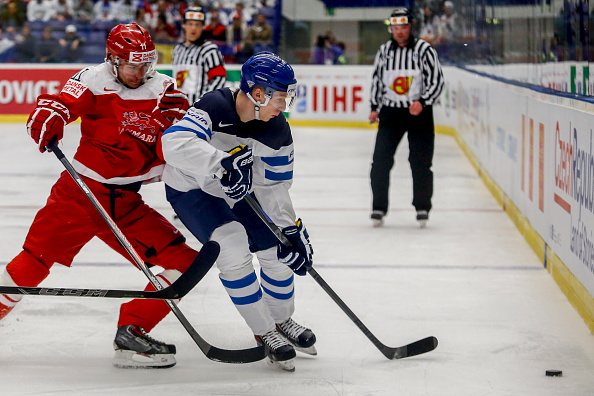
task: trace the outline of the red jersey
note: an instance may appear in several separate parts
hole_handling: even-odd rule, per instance
[[[120,185],[160,178],[165,163],[156,156],[156,145],[160,132],[150,121],[153,110],[157,105],[159,94],[163,92],[166,83],[174,79],[157,72],[142,85],[135,89],[128,88],[118,82],[110,71],[111,64],[105,63],[100,65],[85,68],[69,79],[58,96],[68,108],[70,112],[69,123],[80,117],[82,138],[72,163],[78,173],[99,182]]]

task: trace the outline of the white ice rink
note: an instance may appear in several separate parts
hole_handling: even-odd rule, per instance
[[[294,128],[296,150],[295,179],[292,191],[295,207],[308,229],[315,252],[315,269],[384,344],[398,346],[432,335],[439,339],[439,347],[428,354],[401,360],[387,360],[315,282],[311,277],[296,277],[296,320],[316,332],[318,357],[298,356],[294,373],[283,372],[262,362],[242,365],[223,364],[207,360],[172,314],[153,330],[152,336],[177,345],[177,366],[164,370],[121,370],[111,367],[112,343],[121,300],[27,296],[0,325],[0,395],[359,395],[445,395],[574,396],[594,395],[594,337],[502,209],[497,204],[451,137],[437,136],[434,165],[435,181],[434,207],[427,229],[419,229],[411,203],[411,183],[405,142],[399,149],[396,168],[392,175],[391,210],[383,229],[372,228],[369,218],[370,205],[369,170],[375,133],[373,129],[303,128]],[[21,124],[0,124],[0,271],[19,252],[32,219],[47,198],[49,189],[64,168],[52,153],[41,155]],[[253,336],[229,300],[214,268],[180,304],[181,309],[204,339],[219,347],[240,348],[256,345]],[[56,265],[44,286],[140,289],[147,283],[144,275],[100,242],[93,241],[80,253],[71,269]],[[173,213],[165,199],[162,183],[142,188],[144,199],[171,219]],[[78,125],[67,127],[63,149],[70,159],[78,142]],[[545,377],[546,369],[563,369],[563,377]],[[182,228],[193,247],[200,245]]]

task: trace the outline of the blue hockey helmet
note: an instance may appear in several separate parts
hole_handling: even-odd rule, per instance
[[[242,67],[241,72],[240,89],[251,98],[251,91],[254,86],[262,86],[267,100],[262,106],[266,106],[276,91],[286,92],[286,108],[282,111],[287,111],[291,109],[295,98],[297,81],[292,67],[285,61],[277,55],[271,52],[263,51],[254,55],[247,60]]]

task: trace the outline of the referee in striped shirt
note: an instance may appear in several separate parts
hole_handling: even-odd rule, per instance
[[[383,226],[384,216],[388,213],[390,172],[394,164],[394,158],[397,147],[406,132],[409,144],[409,161],[412,172],[413,184],[413,199],[412,204],[415,208],[420,226],[424,228],[428,219],[433,191],[433,174],[431,170],[434,147],[434,126],[432,106],[440,94],[444,84],[443,75],[436,51],[425,41],[414,37],[411,33],[412,13],[406,8],[397,8],[391,13],[389,30],[393,38],[382,45],[376,54],[371,89],[371,110],[369,118],[370,123],[379,122],[370,176],[373,199],[371,218],[375,227]]]
[[[205,13],[201,7],[192,7],[185,10],[182,27],[184,32],[185,38],[184,42],[176,45],[172,53],[173,75],[176,79],[178,89],[187,94],[190,104],[192,104],[199,99],[207,92],[224,87],[227,76],[222,56],[216,45],[209,41],[205,40],[203,33],[205,17]]]

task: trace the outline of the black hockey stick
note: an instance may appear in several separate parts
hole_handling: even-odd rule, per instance
[[[165,299],[165,301],[171,310],[207,358],[216,361],[228,363],[246,363],[258,361],[264,359],[267,354],[266,348],[262,345],[247,349],[235,350],[220,349],[210,344],[200,336],[180,310],[174,300]],[[142,259],[130,244],[116,224],[107,213],[82,179],[78,173],[62,152],[57,146],[56,142],[53,139],[47,147],[51,150],[62,163],[68,172],[108,225],[121,245],[130,255],[137,265],[147,277],[156,290],[162,290],[163,287],[155,276],[148,268]]]
[[[315,269],[311,268],[307,271],[314,279],[355,324],[382,353],[387,359],[399,359],[417,355],[429,352],[433,350],[437,347],[438,341],[436,337],[428,337],[400,347],[389,347],[379,341],[354,313],[331,288],[316,271]],[[287,246],[291,246],[291,242],[286,237],[278,226],[271,221],[254,198],[248,194],[244,198],[258,216],[274,234],[280,242]]]
[[[127,290],[101,289],[61,288],[28,287],[10,286],[0,286],[0,294],[14,294],[48,296],[85,297],[116,298],[164,299],[179,299],[185,296],[206,274],[210,269],[218,257],[220,247],[216,241],[209,241],[201,247],[199,254],[187,270],[173,283],[169,286],[161,290],[153,291]]]

